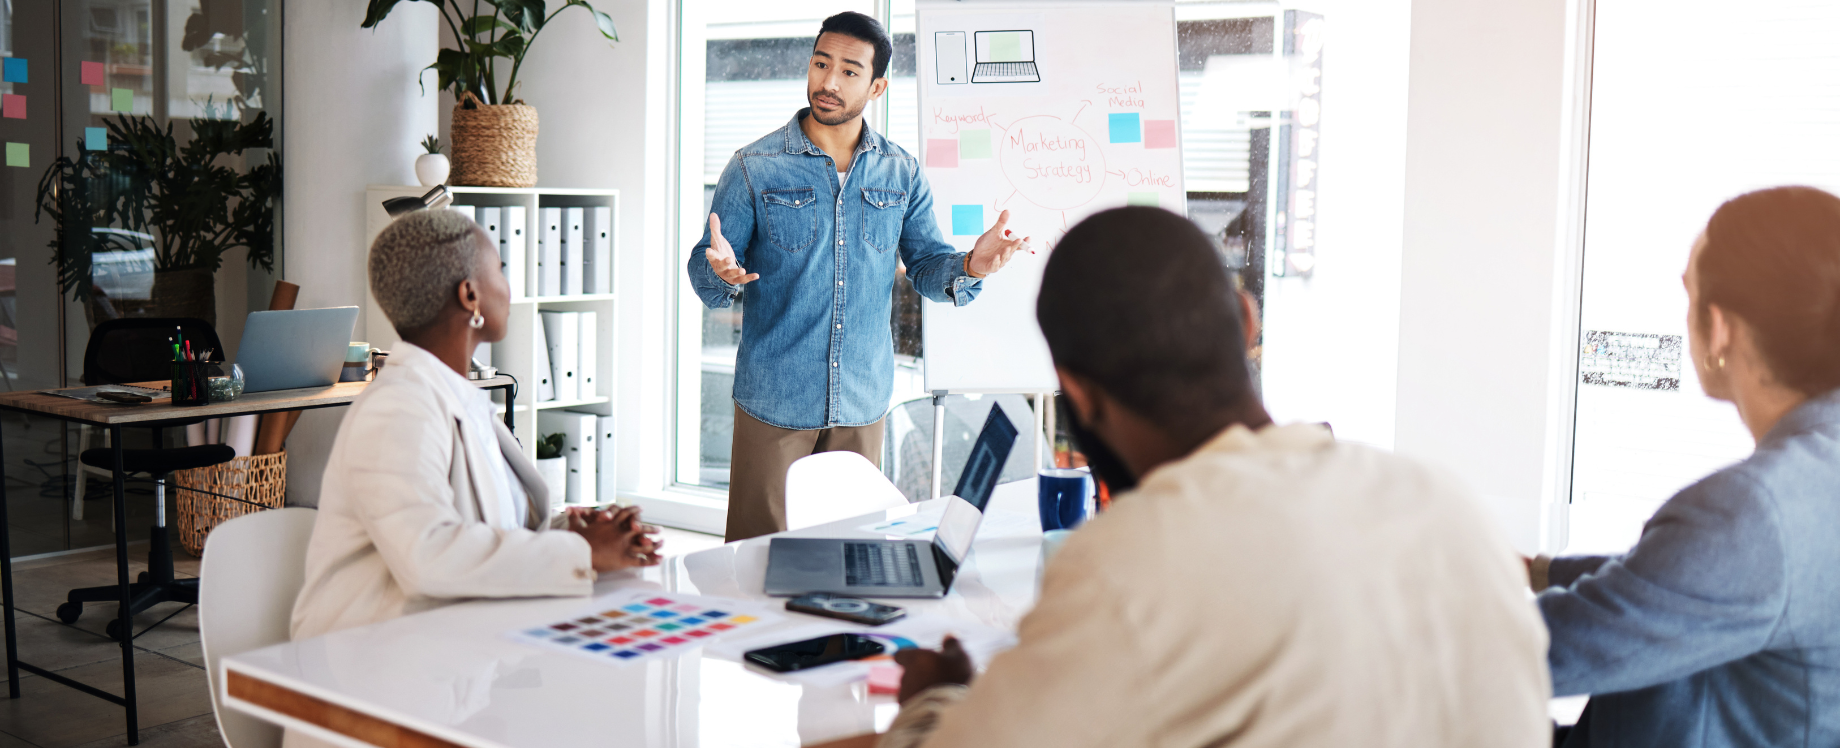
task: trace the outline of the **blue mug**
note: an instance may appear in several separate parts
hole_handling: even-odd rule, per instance
[[[1045,469],[1038,472],[1038,503],[1041,525],[1043,532],[1064,529],[1075,529],[1085,520],[1087,512],[1086,505],[1090,494],[1088,474],[1084,471],[1071,469]]]

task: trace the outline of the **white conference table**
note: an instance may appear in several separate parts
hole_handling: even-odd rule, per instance
[[[885,729],[899,708],[892,695],[869,695],[867,682],[817,685],[796,682],[745,665],[716,645],[672,658],[619,665],[517,642],[506,633],[577,615],[589,606],[580,598],[475,601],[228,657],[215,684],[223,704],[273,722],[357,745],[450,745],[480,748],[599,746],[800,746],[842,739]],[[886,600],[921,614],[1012,633],[1036,599],[1041,539],[1033,478],[1001,485],[995,490],[968,562],[942,600]],[[595,585],[595,598],[641,589],[753,601],[779,611],[783,618],[747,638],[831,620],[783,611],[783,601],[762,594],[769,539],[758,538],[669,559],[658,567],[608,576]],[[784,534],[808,537],[886,537],[859,530],[864,525],[916,514],[939,514],[944,502],[933,500]]]

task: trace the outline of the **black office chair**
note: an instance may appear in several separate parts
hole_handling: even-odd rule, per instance
[[[198,419],[185,423],[167,423],[153,429],[154,449],[123,449],[123,464],[125,473],[150,475],[155,484],[155,521],[151,529],[148,567],[131,586],[130,610],[107,625],[104,631],[116,641],[132,634],[132,616],[162,602],[198,603],[198,579],[174,579],[173,560],[165,519],[165,488],[169,472],[227,463],[236,456],[232,447],[221,445],[160,449],[163,426],[185,426],[205,419]],[[86,349],[82,382],[88,386],[171,380],[171,337],[176,329],[190,342],[193,352],[200,355],[210,349],[214,360],[221,360],[222,346],[211,324],[195,318],[129,318],[104,321],[93,330]],[[65,603],[56,608],[57,617],[66,624],[79,620],[85,602],[119,602],[120,585],[72,589]],[[83,464],[106,469],[113,469],[113,449],[108,447],[85,450],[78,458]]]

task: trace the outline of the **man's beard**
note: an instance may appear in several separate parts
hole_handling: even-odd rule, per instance
[[[1137,486],[1138,478],[1131,470],[1103,440],[1085,428],[1072,407],[1063,409],[1068,431],[1075,448],[1083,454],[1094,476],[1108,487],[1114,497]]]
[[[835,98],[842,103],[844,108],[829,118],[819,110],[815,101],[815,93],[808,92],[808,102],[811,106],[811,116],[820,123],[827,126],[837,126],[847,123],[861,115],[866,106],[868,99],[864,99],[851,109],[848,102],[839,96]]]

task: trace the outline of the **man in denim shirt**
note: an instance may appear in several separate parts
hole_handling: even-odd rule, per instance
[[[975,298],[983,278],[1001,268],[1028,240],[1008,237],[1006,210],[968,253],[957,253],[939,234],[930,189],[916,159],[866,126],[860,113],[886,90],[892,43],[878,21],[849,11],[824,21],[808,66],[808,108],[800,110],[786,126],[735,152],[717,183],[707,232],[693,249],[686,269],[699,298],[711,308],[727,307],[749,286],[734,387],[736,406],[726,540],[732,541],[785,530],[784,487],[787,468],[798,458],[822,451],[854,451],[879,464],[885,415],[892,395],[891,301],[897,262],[905,262],[907,276],[921,296],[961,306]]]

